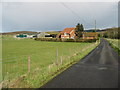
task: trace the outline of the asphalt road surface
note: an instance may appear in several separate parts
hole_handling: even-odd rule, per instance
[[[77,63],[73,65],[63,72],[41,87],[42,88],[118,88],[119,86],[119,81],[120,81],[118,77],[119,70],[120,70],[118,66],[119,64],[118,59],[119,61],[119,57],[117,53],[112,49],[108,43],[108,42],[103,39],[102,38],[101,42],[97,48],[95,49],[89,54],[84,58]]]

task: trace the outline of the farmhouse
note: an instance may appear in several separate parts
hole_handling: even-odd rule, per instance
[[[75,35],[75,28],[65,28],[64,30],[60,32],[57,36],[57,38],[67,38],[74,39]],[[98,38],[98,34],[95,32],[82,32],[82,38],[85,39],[97,39]]]
[[[58,34],[56,38],[65,38],[74,39],[75,35],[75,28],[66,28]],[[98,33],[96,32],[82,32],[82,39],[97,39],[98,37]]]
[[[69,38],[74,39],[75,35],[75,28],[74,27],[72,28],[66,28],[57,35],[57,38]]]

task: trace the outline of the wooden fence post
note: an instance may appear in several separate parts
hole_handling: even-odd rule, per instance
[[[63,62],[62,57],[61,55],[61,66]]]
[[[56,56],[57,61],[56,59],[56,65],[58,65],[58,49],[57,47],[56,53],[57,57]]]
[[[28,56],[28,74],[30,71],[30,56]]]
[[[71,56],[71,51],[69,47],[69,53]]]
[[[0,90],[2,90],[2,88],[3,82],[0,82]]]

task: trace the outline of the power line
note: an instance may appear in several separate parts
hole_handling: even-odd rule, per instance
[[[82,18],[77,14],[79,13],[77,13],[69,7],[64,3],[62,2],[58,2],[60,3],[66,8],[71,11],[71,13],[78,17],[79,21],[82,21],[80,19]],[[87,22],[83,19],[82,19],[84,23],[90,24],[92,23]]]
[[[95,33],[96,31],[96,19],[95,21]]]
[[[62,2],[60,2],[63,6],[72,12],[72,14],[73,14],[79,18],[80,18],[78,14],[70,8],[65,4]]]

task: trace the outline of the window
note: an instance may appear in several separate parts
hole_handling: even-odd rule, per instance
[[[65,36],[69,35],[69,34],[65,32],[64,35]]]

